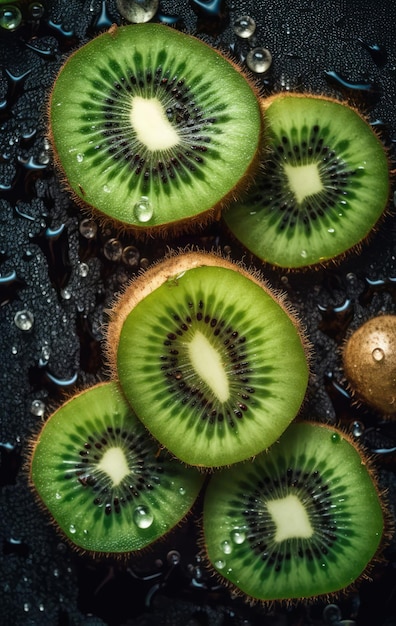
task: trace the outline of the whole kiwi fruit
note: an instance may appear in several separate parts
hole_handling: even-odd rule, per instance
[[[262,116],[255,87],[230,60],[200,40],[164,25],[150,23],[111,28],[80,48],[69,57],[55,80],[49,103],[49,131],[57,161],[76,200],[114,222],[139,232],[159,233],[171,229],[176,232],[197,222],[201,224],[211,218],[250,181],[258,163],[262,129]]]
[[[107,332],[108,355],[112,370],[137,415],[156,439],[176,456],[188,464],[206,467],[227,465],[251,457],[269,446],[278,438],[298,412],[303,401],[308,381],[307,342],[299,322],[282,296],[272,291],[259,275],[216,254],[195,251],[173,255],[153,266],[129,285],[113,307]]]
[[[81,551],[97,554],[119,554],[139,551],[167,533],[188,513],[200,490],[203,479],[199,472],[185,466],[159,449],[130,408],[115,382],[105,382],[94,386],[76,394],[57,409],[49,418],[33,442],[30,463],[30,481],[43,506],[51,515],[56,526],[75,548]]]
[[[237,202],[223,215],[227,226],[240,242],[260,259],[273,265],[285,268],[300,268],[326,262],[341,257],[349,250],[359,245],[369,234],[384,213],[387,206],[390,188],[388,158],[384,147],[376,133],[358,111],[346,104],[327,97],[308,94],[281,93],[262,100],[267,127],[267,150],[262,171],[255,184],[242,199]]]
[[[329,595],[348,587],[361,577],[379,550],[386,529],[384,504],[379,496],[376,480],[364,455],[346,434],[332,426],[320,423],[302,422],[292,424],[277,442],[268,451],[257,456],[253,462],[246,462],[220,471],[211,477],[205,496],[203,524],[203,540],[206,554],[215,572],[224,580],[252,600],[265,601],[303,599]]]

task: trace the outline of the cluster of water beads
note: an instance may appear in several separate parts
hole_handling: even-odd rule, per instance
[[[150,21],[158,11],[159,4],[159,0],[117,0],[116,3],[117,9],[123,18],[132,23],[144,23]]]
[[[251,48],[245,57],[246,64],[251,71],[258,74],[262,74],[267,73],[272,63],[272,56],[270,51],[266,48],[261,46],[255,47],[255,38],[253,38],[256,28],[256,24],[253,18],[248,15],[244,15],[237,18],[234,23],[234,33],[241,39],[247,40]]]

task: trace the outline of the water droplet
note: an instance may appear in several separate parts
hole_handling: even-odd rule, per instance
[[[48,362],[50,358],[51,354],[51,349],[47,342],[45,342],[41,348],[41,350],[39,360],[39,365],[40,367],[44,367]]]
[[[352,432],[355,437],[359,437],[363,434],[364,430],[364,425],[359,421],[354,421],[352,424],[351,428]]]
[[[381,348],[377,347],[378,348],[374,348],[372,352],[372,357],[375,362],[380,362],[384,359],[385,355],[384,351]]]
[[[133,516],[133,520],[138,527],[142,529],[146,529],[150,527],[154,520],[153,514],[151,512],[146,506],[140,506],[135,509]]]
[[[80,153],[79,152],[76,156],[76,158],[78,163],[82,163],[84,159],[84,155]]]
[[[116,5],[118,10],[122,16],[130,22],[135,23],[144,23],[149,21],[157,12],[159,4],[159,0],[117,0]]]
[[[179,490],[179,494],[183,496],[186,494],[186,489],[184,487],[180,487]]]
[[[248,38],[252,36],[256,28],[256,24],[253,18],[248,15],[243,16],[239,17],[235,20],[234,25],[234,30],[235,34],[241,38]]]
[[[37,417],[41,417],[44,415],[46,407],[45,403],[42,400],[38,399],[34,399],[31,404],[30,412]]]
[[[87,276],[89,272],[89,267],[87,263],[81,262],[78,269],[80,276],[85,277]]]
[[[3,29],[12,31],[16,29],[21,24],[22,18],[22,14],[20,10],[17,6],[8,5],[0,7],[0,25]]]
[[[115,238],[111,238],[104,243],[103,250],[104,255],[108,260],[116,262],[120,260],[122,256],[123,248],[121,242]]]
[[[12,354],[15,355],[18,353],[18,350],[16,346],[12,346],[11,351]]]
[[[135,204],[134,209],[134,215],[137,221],[141,223],[149,222],[153,216],[153,207],[147,196],[142,196],[139,201]]]
[[[176,565],[180,563],[181,557],[180,553],[179,552],[175,550],[172,550],[168,552],[167,556],[167,560],[170,565]]]
[[[34,315],[28,310],[24,309],[24,310],[17,311],[14,317],[14,322],[17,327],[23,331],[30,331],[34,323]]]
[[[125,247],[122,254],[122,258],[123,262],[131,267],[134,267],[138,265],[140,256],[139,250],[134,246],[128,246],[126,247]]]
[[[71,534],[75,534],[76,532],[76,527],[72,524],[71,523],[69,527],[69,531]]]
[[[332,443],[339,443],[341,440],[341,438],[339,434],[337,433],[332,433],[331,438]]]
[[[87,239],[91,239],[95,238],[97,231],[97,223],[92,220],[88,218],[85,218],[80,222],[79,227],[80,234]]]
[[[232,550],[232,546],[230,542],[226,540],[222,542],[221,547],[222,550],[224,554],[231,554]]]
[[[140,267],[143,269],[147,269],[148,265],[149,267],[150,262],[148,258],[145,257],[141,259],[140,263]]]
[[[56,492],[55,496],[56,500],[60,500],[62,497],[60,493],[58,492]],[[75,532],[75,528],[74,531],[71,530],[72,531],[70,532]],[[71,525],[70,529],[72,528],[72,526]],[[74,528],[74,525],[73,527]]]
[[[258,73],[263,73],[267,72],[270,67],[272,63],[272,56],[269,50],[261,47],[257,47],[249,51],[246,58],[246,64],[253,72]]]
[[[29,6],[29,10],[30,14],[33,19],[38,20],[44,15],[44,10],[45,12],[44,6],[40,3],[36,2],[32,2]]]
[[[303,258],[307,258],[308,254],[306,250],[301,250],[300,255]]]
[[[246,540],[246,536],[245,532],[239,529],[234,529],[231,533],[231,538],[233,542],[234,543],[238,545],[242,544]]]
[[[39,606],[39,610],[40,612],[44,612],[45,609],[43,603],[40,603]]]
[[[226,565],[226,564],[224,560],[219,559],[214,562],[214,564],[216,568],[221,570],[222,568],[223,570]]]
[[[30,605],[26,602],[25,604],[24,602],[23,608],[24,612],[29,612],[30,608]]]
[[[66,288],[65,288],[60,291],[60,293],[61,297],[65,300],[70,300],[72,295],[70,290]]]

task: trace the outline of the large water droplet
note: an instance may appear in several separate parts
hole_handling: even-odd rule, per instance
[[[256,24],[253,18],[247,15],[239,17],[235,20],[234,25],[234,30],[235,34],[241,38],[248,38],[252,36],[256,28]]]
[[[104,255],[108,260],[116,262],[120,260],[122,256],[123,248],[121,242],[115,238],[111,238],[104,243],[103,250]]]
[[[355,437],[361,437],[364,432],[364,426],[362,422],[358,421],[354,421],[352,424],[351,428],[352,432]]]
[[[69,529],[69,530],[71,534],[75,534],[76,532],[76,527],[72,524],[70,524]]]
[[[79,227],[80,234],[87,239],[91,239],[95,238],[97,231],[97,223],[92,220],[88,218],[85,218],[80,222]]]
[[[224,569],[224,568],[226,564],[224,560],[219,559],[215,561],[214,564],[217,569]]]
[[[140,256],[139,250],[134,246],[128,246],[124,248],[122,255],[122,259],[124,263],[132,267],[134,267],[138,265]]]
[[[147,506],[138,506],[135,510],[133,514],[133,519],[135,523],[138,527],[142,529],[146,529],[150,527],[153,523],[154,519],[153,515]]]
[[[381,348],[377,347],[378,348],[374,348],[372,352],[372,357],[375,362],[380,362],[384,359],[385,355],[384,351]]]
[[[44,415],[46,406],[44,402],[42,400],[38,399],[34,399],[31,404],[30,412],[35,416],[37,417],[41,417]]]
[[[246,539],[246,535],[245,532],[239,529],[234,529],[231,533],[231,541],[237,545],[243,544]]]
[[[180,563],[181,557],[180,553],[179,552],[175,550],[172,550],[168,552],[167,556],[167,560],[170,565],[176,565]]]
[[[272,63],[272,56],[269,50],[261,47],[257,47],[249,51],[246,58],[246,64],[253,72],[258,73],[264,73],[268,71]]]
[[[14,317],[14,323],[20,330],[25,331],[30,331],[34,323],[34,317],[33,313],[28,310],[24,309],[24,310],[17,311]]]
[[[15,30],[21,23],[22,19],[22,15],[20,10],[17,6],[7,5],[0,8],[0,27],[6,30]]]
[[[149,21],[157,12],[159,4],[159,0],[117,0],[116,5],[118,10],[122,16],[130,22],[135,23],[144,23]]]
[[[222,550],[224,554],[231,554],[232,550],[232,546],[230,542],[226,540],[222,542],[221,547]]]
[[[137,221],[141,223],[146,223],[152,218],[153,214],[153,208],[152,204],[146,196],[142,196],[139,201],[135,203],[134,210],[134,215]]]

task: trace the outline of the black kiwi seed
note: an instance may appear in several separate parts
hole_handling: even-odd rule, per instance
[[[250,598],[264,601],[309,598],[333,593],[345,588],[361,577],[378,550],[384,534],[384,506],[380,499],[373,475],[361,453],[343,433],[327,425],[306,422],[291,425],[277,443],[250,463],[238,464],[211,477],[205,496],[204,509],[204,542],[208,558],[217,573]]]
[[[33,446],[30,475],[32,485],[64,535],[79,549],[97,553],[122,553],[140,550],[170,530],[190,509],[202,484],[202,477],[161,452],[127,405],[115,383],[102,383],[76,395],[57,410],[47,421]]]

